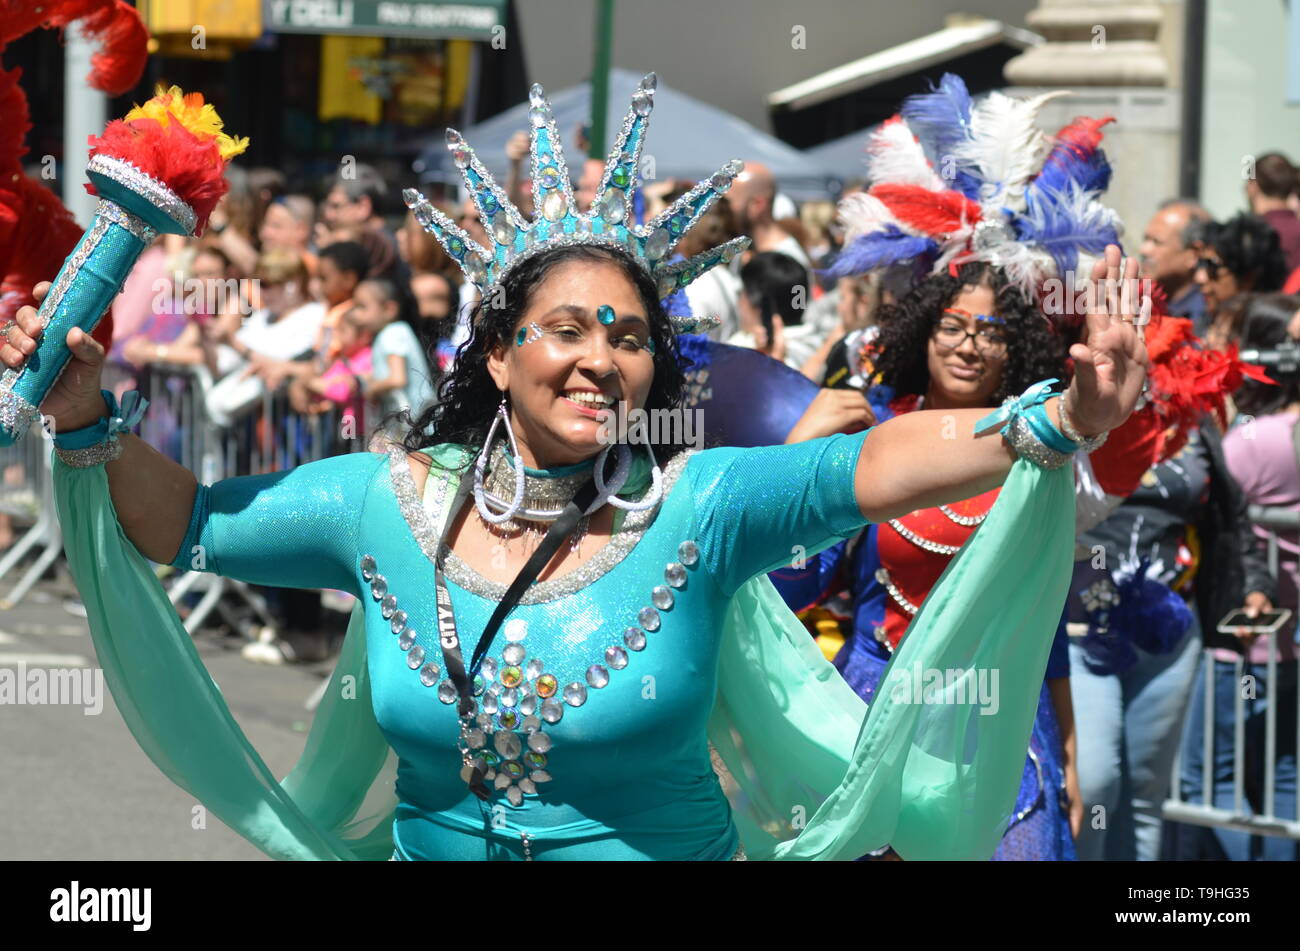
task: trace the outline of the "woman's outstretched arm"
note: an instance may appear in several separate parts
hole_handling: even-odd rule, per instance
[[[855,474],[855,491],[863,517],[877,522],[918,510],[971,497],[1003,484],[1016,455],[996,432],[976,438],[975,425],[989,412],[984,409],[922,410],[899,416],[875,428],[864,444]],[[1093,269],[1090,297],[1095,309],[1087,316],[1087,342],[1070,347],[1076,370],[1070,385],[1070,415],[1080,433],[1087,437],[1118,427],[1132,413],[1144,383],[1147,357],[1139,320],[1150,314],[1127,311],[1140,309],[1136,294],[1120,294],[1121,276],[1128,287],[1137,287],[1137,260],[1130,258],[1122,269],[1119,248],[1111,244]],[[1060,428],[1060,398],[1052,398],[1044,405],[1049,417]]]

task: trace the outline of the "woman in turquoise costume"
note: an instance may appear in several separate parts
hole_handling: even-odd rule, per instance
[[[647,76],[617,140],[592,209],[577,210],[545,97],[535,87],[532,132],[536,222],[520,217],[457,135],[449,141],[494,242],[482,249],[412,192],[413,210],[483,290],[483,303],[436,406],[416,419],[404,444],[206,485],[126,431],[140,404],[120,408],[99,389],[102,349],[77,329],[66,336],[74,360],[41,407],[56,423],[55,487],[70,565],[85,603],[100,662],[126,723],[160,769],[268,855],[286,859],[610,859],[853,858],[889,842],[904,858],[988,858],[1013,807],[1046,659],[1069,581],[1075,520],[1067,428],[1092,437],[1123,422],[1144,382],[1145,351],[1132,314],[1096,312],[1065,401],[1041,385],[985,420],[982,411],[914,412],[864,432],[769,448],[691,451],[667,442],[609,445],[608,418],[614,410],[674,410],[682,387],[674,330],[660,299],[738,249],[734,244],[670,265],[668,249],[731,182],[731,164],[643,228],[625,226],[627,192],[654,92]],[[358,598],[342,654],[296,768],[278,782],[236,725],[145,559],[271,585],[348,590]],[[798,550],[817,551],[873,522],[1001,486],[999,502],[920,610],[870,710],[837,676],[764,577]],[[40,323],[24,309],[0,358],[19,366]],[[978,671],[1000,673],[996,710],[967,688]],[[1119,249],[1112,247],[1093,279],[1120,277]]]

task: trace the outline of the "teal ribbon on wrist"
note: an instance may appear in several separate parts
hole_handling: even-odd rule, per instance
[[[1042,442],[1050,448],[1060,453],[1067,454],[1073,453],[1079,448],[1078,444],[1068,438],[1051,420],[1047,413],[1044,405],[1039,404],[1030,408],[1024,415],[1025,419],[1034,435]]]
[[[1034,407],[1041,407],[1045,401],[1055,395],[1050,388],[1059,381],[1056,377],[1033,384],[1018,397],[1009,397],[1002,405],[976,424],[975,435],[980,436],[997,429],[1005,436],[1015,418],[1025,414]]]
[[[131,390],[125,394],[120,407],[114,394],[106,389],[100,391],[109,409],[108,416],[101,416],[97,422],[83,428],[64,433],[56,433],[53,440],[56,448],[73,450],[85,448],[115,439],[118,432],[126,432],[138,425],[143,418],[149,402],[138,390]]]
[[[976,435],[983,435],[997,428],[1004,435],[1008,434],[1012,424],[1017,417],[1023,417],[1033,435],[1047,447],[1059,453],[1070,454],[1078,450],[1078,444],[1067,438],[1048,416],[1044,405],[1046,400],[1055,395],[1050,386],[1060,381],[1054,378],[1033,384],[1021,396],[1008,398],[1001,407],[979,421],[975,428]]]

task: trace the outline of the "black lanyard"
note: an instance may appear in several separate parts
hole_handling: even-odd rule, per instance
[[[456,515],[468,496],[472,486],[471,476],[463,474],[439,542],[435,562],[437,617],[440,642],[447,673],[456,687],[460,700],[458,709],[462,717],[470,715],[474,709],[472,679],[499,627],[575,527],[585,512],[595,500],[597,491],[594,481],[588,480],[551,526],[540,545],[520,571],[497,606],[474,649],[468,671],[465,667],[453,610],[443,571],[446,549],[446,536]]]

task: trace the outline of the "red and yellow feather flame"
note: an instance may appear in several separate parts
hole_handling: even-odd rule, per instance
[[[110,122],[101,137],[90,137],[90,156],[104,155],[125,161],[168,187],[195,211],[197,218],[196,234],[202,232],[213,209],[229,187],[224,177],[226,163],[247,148],[248,139],[231,137],[223,131],[223,122],[213,106],[198,93],[184,94],[176,85],[165,89],[160,83],[154,98],[134,108],[121,119]],[[87,185],[87,190],[95,195],[94,185]]]

